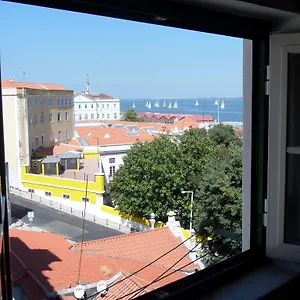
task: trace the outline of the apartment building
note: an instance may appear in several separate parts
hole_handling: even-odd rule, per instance
[[[10,185],[14,187],[21,187],[21,165],[26,164],[30,165],[30,160],[36,149],[40,147],[49,147],[60,142],[66,142],[72,138],[74,133],[73,91],[65,89],[62,85],[56,84],[46,84],[22,82],[17,82],[12,79],[2,80],[3,107],[4,123],[5,153],[9,168],[9,177]]]
[[[74,108],[75,120],[120,120],[120,99],[112,97],[108,95],[104,94],[91,94],[89,91],[85,92],[78,93],[74,95]]]

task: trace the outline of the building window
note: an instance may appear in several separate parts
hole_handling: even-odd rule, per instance
[[[107,114],[107,119],[111,118],[110,117],[110,114]]]
[[[87,197],[82,197],[82,201],[85,202],[89,202],[89,198]]]
[[[36,125],[37,123],[37,114],[35,112],[34,117],[34,121]]]
[[[97,108],[99,108],[99,104],[97,102]]]
[[[47,191],[45,191],[45,196],[52,196],[52,193]]]
[[[107,104],[107,108],[109,108],[109,104]]]
[[[38,137],[36,136],[35,141],[37,147],[39,144]]]
[[[72,103],[72,99],[70,97],[68,100],[68,104],[71,105]]]
[[[70,199],[70,195],[66,194],[62,194],[63,199]]]
[[[94,118],[94,114],[91,114],[91,120],[95,119]]]
[[[41,123],[42,125],[44,122],[44,113],[42,112],[40,117]]]
[[[114,104],[114,108],[116,108],[116,104]]]
[[[68,112],[65,112],[65,121],[68,121]]]
[[[109,173],[110,177],[114,177],[112,176],[114,175],[116,171],[116,167],[114,166],[110,166],[109,168],[110,172]]]
[[[82,115],[80,113],[78,119],[81,120],[82,120]]]
[[[115,158],[109,158],[109,163],[115,163]]]
[[[53,121],[53,114],[51,113],[49,113],[49,123],[52,123]]]
[[[88,118],[88,114],[85,114],[85,120],[89,119]]]
[[[44,144],[45,134],[42,134],[41,137],[41,143]]]
[[[105,119],[105,115],[103,113],[102,115],[102,119]]]
[[[117,116],[117,113],[114,113],[114,117],[116,120]]]
[[[38,166],[37,162],[34,162],[32,166],[34,167],[32,168],[37,168]]]
[[[87,104],[85,104],[85,108],[87,109]]]
[[[35,97],[34,101],[34,105],[36,108],[37,104],[37,99]]]
[[[41,98],[40,101],[40,106],[43,106],[44,104],[44,98]]]
[[[54,138],[53,132],[50,132],[50,142],[53,142]]]
[[[61,99],[57,98],[56,101],[57,106],[61,105],[60,104],[60,100]]]
[[[58,140],[61,140],[62,136],[61,135],[61,130],[58,130]]]
[[[100,117],[100,114],[97,114],[97,119],[101,118]]]
[[[52,106],[52,98],[49,98],[48,101],[48,106]]]
[[[71,138],[69,136],[69,129],[66,129],[65,132],[65,138],[67,139]]]
[[[93,104],[91,104],[91,108],[93,108]]]
[[[78,108],[81,109],[81,105],[79,103]]]
[[[60,122],[61,122],[61,113],[59,111],[57,114],[57,121]]]
[[[68,104],[68,99],[65,99],[65,106],[69,105]]]
[[[34,193],[34,189],[28,189],[29,194],[30,193]]]
[[[103,103],[102,106],[103,109],[105,107]]]

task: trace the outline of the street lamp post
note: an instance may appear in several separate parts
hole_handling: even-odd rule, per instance
[[[190,218],[190,238],[192,235],[192,226],[193,210],[193,206],[194,192],[192,191],[183,191],[180,193],[185,194],[191,194],[191,203]]]

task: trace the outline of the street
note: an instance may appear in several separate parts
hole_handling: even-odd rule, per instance
[[[37,227],[42,230],[65,236],[72,241],[76,242],[80,242],[82,238],[82,218],[77,217],[54,209],[36,202],[14,195],[10,195],[9,197],[11,204],[13,223],[18,219],[22,220],[24,223],[29,224],[27,213],[30,211],[34,211],[34,219],[31,226]],[[85,229],[84,240],[86,241],[98,239],[112,236],[121,235],[122,233],[118,231],[89,221],[85,221]]]

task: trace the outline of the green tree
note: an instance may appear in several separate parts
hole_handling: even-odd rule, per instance
[[[239,137],[235,135],[234,128],[230,125],[218,124],[213,126],[208,130],[208,134],[210,138],[214,143],[218,145],[222,144],[226,146],[227,146],[232,143],[236,143],[240,145],[242,145],[242,141]]]
[[[177,145],[167,136],[161,136],[152,142],[135,144],[124,159],[124,163],[116,173],[109,187],[112,198],[114,202],[122,212],[128,213],[142,217],[154,212],[160,221],[166,221],[167,217],[167,213],[170,209],[177,210],[181,217],[184,218],[188,215],[188,207],[183,198],[181,192],[185,185],[186,171],[183,165],[182,154]]]
[[[132,108],[131,108],[127,110],[124,114],[122,118],[125,121],[138,122],[142,122],[145,120],[139,116]]]
[[[223,144],[216,146],[207,159],[203,172],[206,174],[198,181],[198,185],[195,197],[195,217],[194,224],[196,231],[203,237],[209,237],[213,239],[208,243],[209,252],[213,255],[207,255],[206,263],[214,262],[215,254],[220,255],[215,259],[225,258],[239,253],[241,249],[241,244],[237,241],[241,238],[242,218],[242,147],[236,144],[232,143],[227,145]]]

